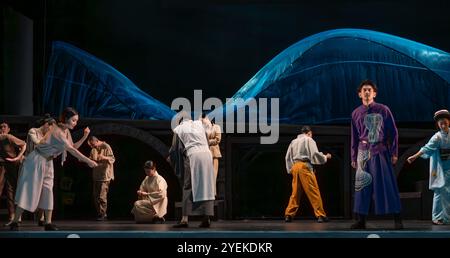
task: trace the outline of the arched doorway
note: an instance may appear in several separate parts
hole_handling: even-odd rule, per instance
[[[108,218],[113,219],[132,219],[131,209],[134,202],[137,198],[136,192],[145,176],[141,165],[147,160],[154,160],[157,164],[157,169],[160,175],[164,177],[169,185],[168,194],[169,201],[167,218],[174,218],[174,202],[180,198],[181,194],[179,183],[170,165],[166,160],[169,147],[159,139],[144,130],[126,125],[110,123],[89,126],[91,134],[108,143],[113,150],[116,158],[115,166],[115,180],[111,182],[108,200]],[[68,219],[90,219],[95,217],[95,211],[92,200],[92,186],[91,169],[84,164],[79,162],[74,157],[69,157],[64,167],[60,167],[59,160],[55,161],[56,177],[55,189],[56,211],[56,216]],[[81,139],[84,127],[80,127],[72,133],[73,139]],[[90,147],[85,143],[79,149],[84,155],[89,155]]]

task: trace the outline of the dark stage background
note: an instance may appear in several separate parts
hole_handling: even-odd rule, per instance
[[[7,0],[7,5],[35,20],[35,55],[40,59],[38,63],[42,66],[49,54],[50,43],[55,40],[65,41],[87,51],[110,64],[155,98],[170,106],[172,99],[181,96],[193,99],[193,89],[202,89],[205,97],[217,97],[223,99],[230,97],[273,57],[292,44],[308,36],[322,31],[339,28],[362,28],[388,33],[423,43],[450,52],[450,3],[444,0],[374,1],[333,1],[252,0],[205,1],[161,0],[91,0],[39,0],[35,1]],[[41,83],[41,76],[35,75],[37,85]],[[39,106],[35,104],[35,111],[39,112]]]

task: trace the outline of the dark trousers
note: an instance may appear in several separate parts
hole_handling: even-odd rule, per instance
[[[0,163],[0,196],[5,192],[7,199],[7,207],[10,220],[15,212],[15,203],[14,201],[17,184],[18,174],[18,164],[14,163]]]
[[[94,181],[93,184],[93,195],[94,203],[97,213],[98,217],[104,216],[106,215],[107,209],[107,196],[108,194],[110,181]]]

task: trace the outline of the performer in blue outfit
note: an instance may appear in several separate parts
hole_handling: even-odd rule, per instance
[[[429,188],[434,191],[433,205],[432,210],[432,223],[437,225],[450,224],[450,138],[449,134],[450,114],[448,110],[439,110],[434,115],[434,119],[439,129],[431,138],[426,145],[421,148],[417,153],[409,157],[407,161],[411,163],[419,157],[426,158],[424,159],[430,158],[430,171]]]
[[[358,88],[358,94],[362,101],[362,105],[357,108],[352,112],[351,131],[351,166],[356,169],[355,180],[354,211],[359,219],[350,227],[353,229],[362,229],[366,228],[366,218],[373,198],[373,205],[374,203],[375,214],[394,214],[395,225],[395,229],[402,229],[403,225],[400,216],[401,207],[399,193],[393,167],[397,161],[398,153],[398,137],[397,130],[392,113],[387,106],[374,102],[377,92],[377,88],[374,82],[367,80],[363,80]]]

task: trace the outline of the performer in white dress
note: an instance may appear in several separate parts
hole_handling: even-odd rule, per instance
[[[17,192],[16,191],[15,201],[17,205],[14,220],[10,227],[11,230],[18,230],[19,226],[18,221],[24,210],[34,212],[38,207],[44,210],[46,223],[45,230],[58,230],[57,226],[51,223],[53,206],[53,169],[50,160],[62,154],[62,165],[67,157],[67,151],[79,160],[86,163],[90,167],[97,167],[97,162],[90,160],[76,149],[82,144],[89,134],[89,128],[84,129],[84,135],[80,141],[74,144],[69,130],[73,129],[77,124],[79,117],[77,111],[69,107],[62,112],[59,124],[51,128],[44,137],[42,141],[26,158],[21,168]]]

